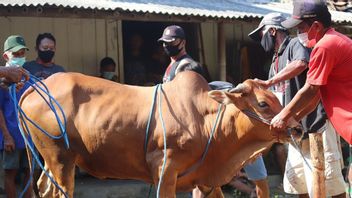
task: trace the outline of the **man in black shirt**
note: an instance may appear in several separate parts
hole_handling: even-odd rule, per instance
[[[170,57],[171,61],[165,72],[163,79],[163,83],[171,81],[179,72],[188,70],[196,72],[204,76],[202,67],[187,54],[186,49],[186,43],[184,30],[180,26],[172,25],[165,28],[162,37],[158,39],[158,42],[162,43],[164,49],[167,55]]]

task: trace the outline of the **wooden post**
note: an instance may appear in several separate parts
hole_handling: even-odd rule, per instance
[[[326,197],[325,182],[325,169],[324,150],[322,134],[323,133],[310,133],[309,136],[310,148],[311,160],[312,164],[313,184],[313,197]]]
[[[221,22],[219,23],[218,24],[218,58],[220,73],[220,80],[225,81],[226,81],[226,41],[224,29],[224,24],[225,23]]]

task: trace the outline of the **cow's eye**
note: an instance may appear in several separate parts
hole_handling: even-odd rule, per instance
[[[265,102],[260,102],[258,103],[259,107],[264,108],[264,107],[268,107],[268,104]]]

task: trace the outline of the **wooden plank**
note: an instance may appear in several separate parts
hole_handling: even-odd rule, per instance
[[[118,77],[118,82],[124,82],[124,69],[123,64],[124,66],[123,51],[123,41],[122,26],[122,22],[120,19],[118,22],[117,20],[118,44],[118,59],[117,61],[115,60],[117,64],[116,73]]]
[[[218,26],[218,43],[217,47],[218,63],[219,68],[220,72],[220,80],[225,81],[226,81],[226,44],[225,31],[225,27],[223,23],[219,23]]]
[[[69,71],[78,72],[83,72],[82,65],[82,59],[81,52],[82,48],[84,45],[82,42],[81,36],[82,30],[81,23],[81,19],[68,19],[67,22],[67,29],[68,49],[67,47],[68,55],[68,69]]]
[[[98,74],[98,70],[96,52],[96,46],[94,41],[95,37],[95,29],[96,31],[95,24],[95,20],[93,19],[81,19],[81,34],[82,44],[81,53],[80,55],[82,59],[82,73],[89,75],[97,76]]]
[[[47,32],[52,33],[54,29],[54,18],[44,17],[40,17],[38,18],[39,20],[39,33],[43,33]]]
[[[67,22],[71,19],[61,18],[56,18],[53,22],[53,34],[56,40],[56,50],[54,59],[55,63],[64,67],[66,71],[69,71],[69,52],[68,47],[69,49],[68,32]]]
[[[1,29],[0,34],[0,50],[2,55],[3,49],[3,45],[8,36],[11,35],[10,27],[11,25],[11,18],[5,17],[0,17],[0,25]],[[2,57],[0,60],[0,64],[1,66],[5,65],[5,61]]]
[[[202,23],[201,25],[201,29],[203,37],[203,44],[204,48],[205,60],[207,64],[208,70],[213,81],[214,80],[219,79],[219,74],[220,76],[219,70],[219,66],[217,66],[218,62],[217,55],[217,25],[212,23]]]
[[[97,68],[96,69],[97,75],[100,75],[99,67],[101,59],[107,56],[107,48],[106,43],[107,45],[106,30],[106,25],[105,20],[99,19],[95,19],[95,46],[96,50],[95,54],[96,58],[96,64]]]
[[[38,35],[38,30],[39,22],[38,18],[34,17],[23,17],[23,22],[22,26],[24,27],[25,31],[23,34],[24,40],[25,38],[26,45],[29,49],[29,50],[26,55],[27,61],[34,60],[37,58],[37,51],[35,50],[36,40],[36,39]]]
[[[31,51],[27,51],[26,56],[27,60],[31,60],[35,58],[36,58],[36,53],[34,49],[34,45],[35,41],[33,41],[33,37],[35,37],[35,29],[31,28],[28,23],[28,21],[34,24],[36,24],[36,22],[35,18],[17,17],[13,17],[9,18],[10,25],[9,23],[10,30],[11,31],[6,33],[8,34],[5,39],[4,37],[4,42],[8,36],[13,35],[21,35],[24,39],[26,43],[26,45],[30,50]]]
[[[118,30],[119,32],[118,26],[118,22],[115,20],[107,20],[106,23],[106,31],[107,44],[106,42],[107,48],[107,56],[111,57],[115,62],[119,62],[120,61],[118,51],[119,53],[118,38]]]

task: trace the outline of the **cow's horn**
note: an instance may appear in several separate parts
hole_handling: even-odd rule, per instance
[[[249,91],[249,87],[246,85],[241,83],[239,84],[234,88],[229,91],[231,93],[247,93]]]

